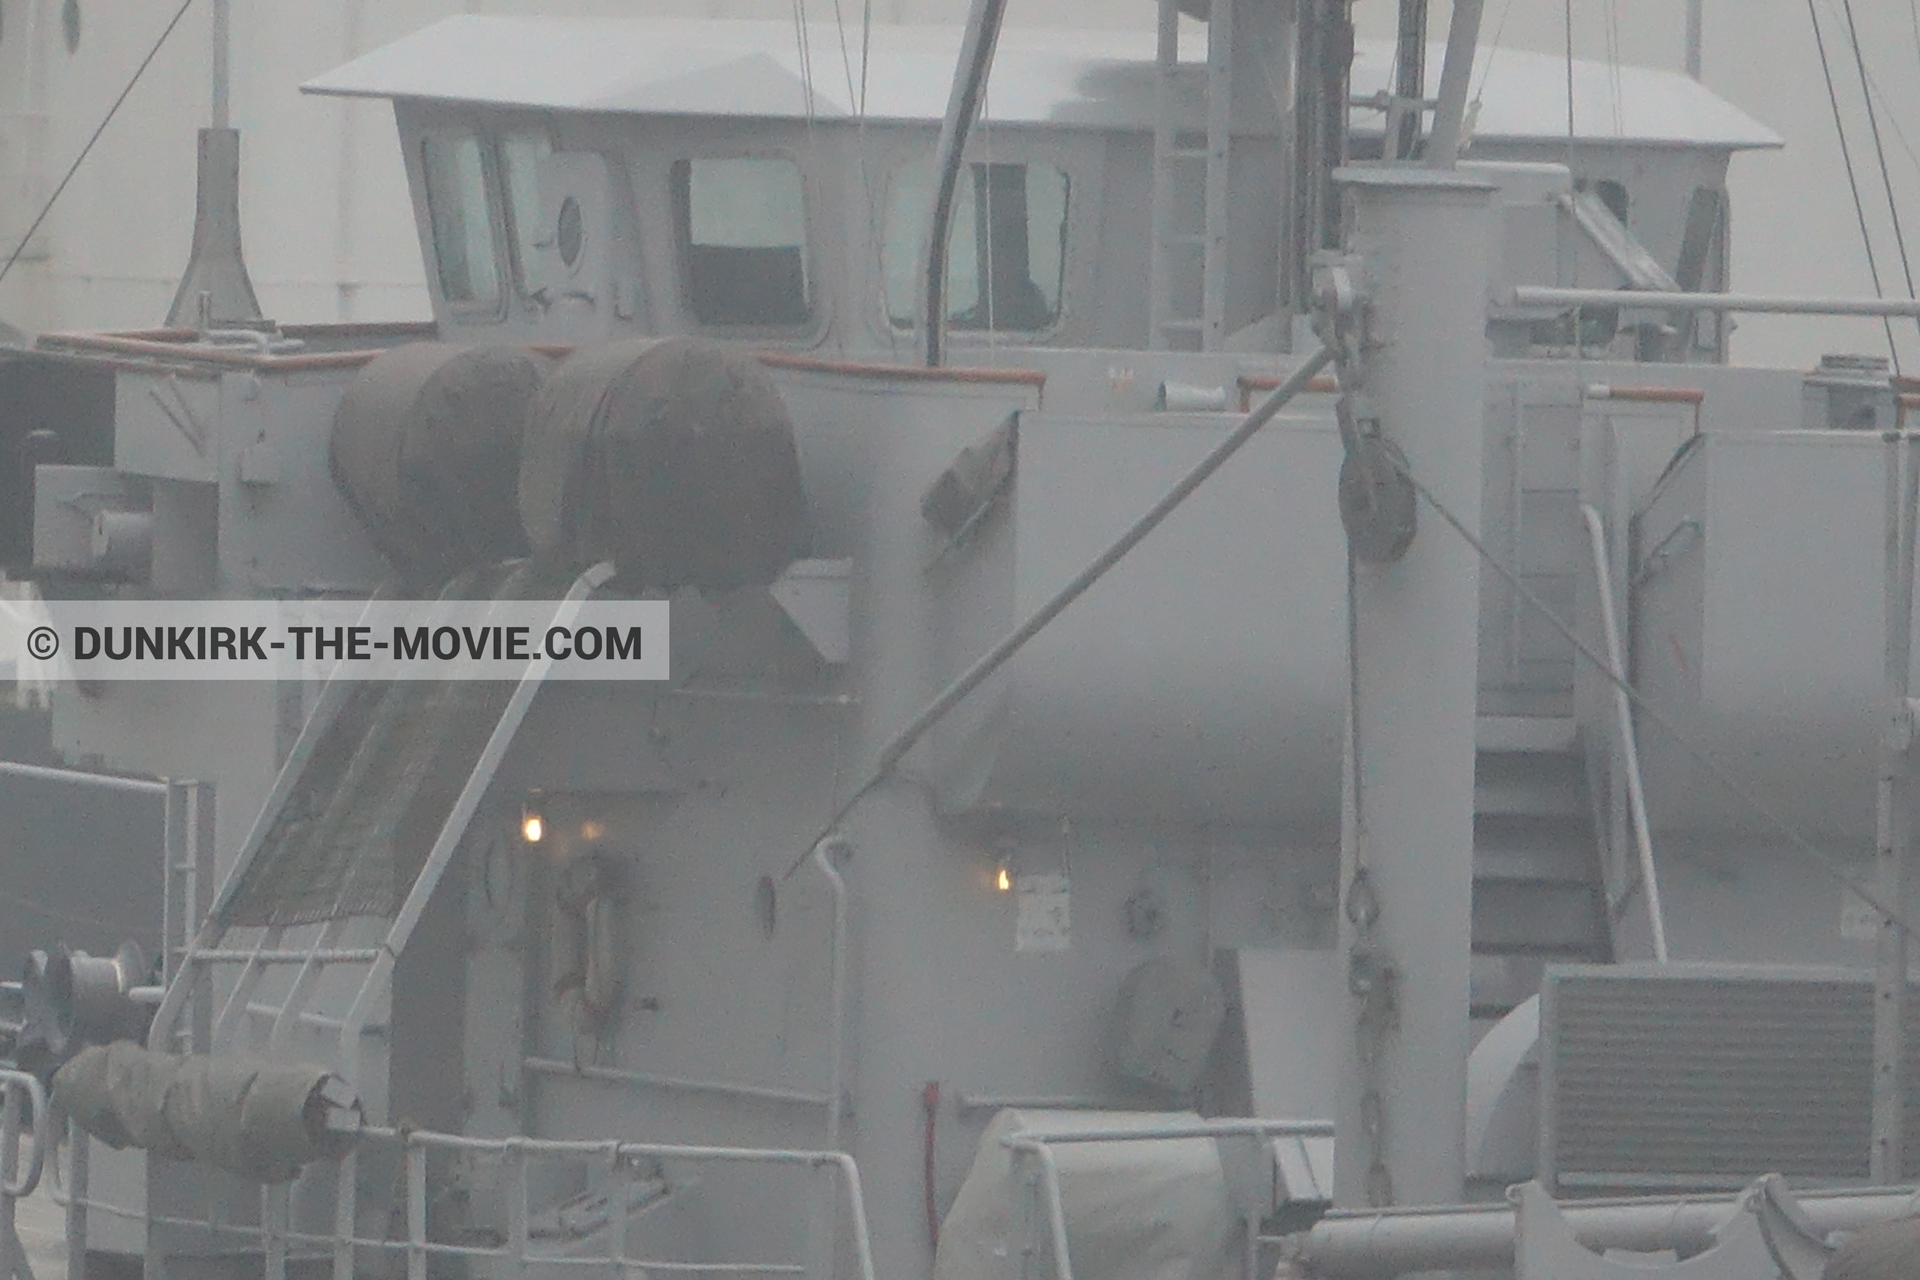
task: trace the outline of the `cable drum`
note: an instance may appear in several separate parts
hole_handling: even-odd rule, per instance
[[[349,386],[334,417],[330,459],[335,480],[379,548],[402,574],[424,583],[442,581],[461,568],[526,554],[516,499],[520,452],[529,406],[552,365],[546,357],[525,348],[421,343],[401,346],[375,357]]]
[[[518,478],[521,519],[536,554],[581,565],[611,558],[630,587],[666,591],[687,587],[718,589],[770,583],[807,548],[807,518],[792,421],[771,377],[751,354],[692,338],[624,342],[575,352],[553,372],[534,399]]]

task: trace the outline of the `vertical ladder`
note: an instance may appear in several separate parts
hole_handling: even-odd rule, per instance
[[[1232,0],[1210,0],[1204,142],[1195,146],[1195,131],[1180,129],[1182,64],[1179,60],[1178,0],[1159,0],[1156,115],[1154,137],[1149,346],[1154,349],[1219,350],[1225,338],[1230,137],[1232,113]],[[1193,187],[1185,178],[1204,165],[1201,226],[1181,217],[1180,193]]]

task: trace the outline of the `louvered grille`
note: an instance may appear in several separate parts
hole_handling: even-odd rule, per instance
[[[1823,1180],[1867,1177],[1871,1103],[1872,975],[1854,970],[1671,966],[1550,967],[1542,1002],[1543,1118],[1549,1127],[1551,1172],[1563,1183],[1718,1185],[1774,1172]],[[1908,1169],[1920,1168],[1920,1050],[1919,1032],[1909,1042]]]

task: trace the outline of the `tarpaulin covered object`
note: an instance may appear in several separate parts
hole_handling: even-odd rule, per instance
[[[1110,1280],[1239,1280],[1242,1274],[1242,1226],[1231,1200],[1216,1143],[1210,1138],[1054,1144],[1074,1274]],[[1048,1249],[1046,1206],[1005,1140],[1026,1131],[1140,1128],[1199,1123],[1194,1113],[1017,1111],[1002,1110],[982,1137],[975,1161],[941,1227],[934,1280],[1021,1280],[1027,1248]]]
[[[356,1135],[329,1123],[329,1115],[343,1107],[357,1115],[358,1101],[326,1068],[302,1064],[269,1064],[237,1058],[153,1053],[128,1040],[109,1045],[88,1047],[68,1062],[53,1077],[55,1099],[89,1135],[115,1148],[138,1147],[169,1159],[206,1163],[253,1180],[272,1183],[291,1180],[307,1162],[340,1154]]]

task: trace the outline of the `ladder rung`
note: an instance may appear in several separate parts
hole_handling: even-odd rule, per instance
[[[1185,161],[1203,160],[1211,154],[1209,149],[1205,147],[1177,147],[1167,149],[1162,153],[1164,158],[1172,160]]]
[[[303,963],[310,959],[317,963],[352,962],[373,962],[383,953],[383,948],[312,949],[273,950],[219,949],[191,951],[188,956],[189,962],[216,963],[239,963],[256,962],[268,964],[282,964]]]
[[[1200,332],[1204,329],[1205,323],[1202,319],[1196,318],[1188,319],[1172,319],[1162,321],[1159,326],[1163,331]]]

